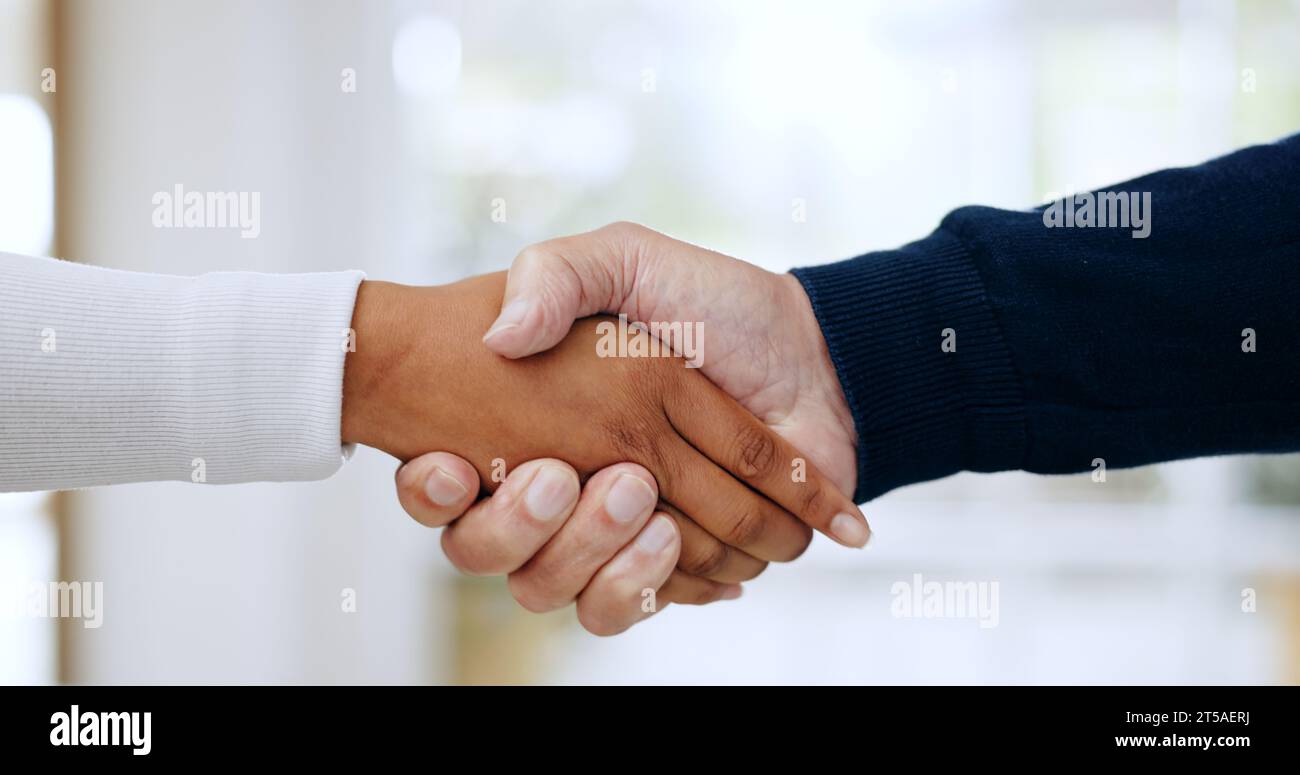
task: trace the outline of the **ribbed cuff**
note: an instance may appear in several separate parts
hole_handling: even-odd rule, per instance
[[[0,423],[0,491],[72,488],[146,481],[176,480],[203,483],[310,480],[328,477],[339,468],[345,453],[340,441],[343,369],[356,292],[363,275],[358,272],[303,274],[214,273],[192,278],[117,271],[47,259],[0,254]]]
[[[352,450],[341,443],[342,391],[344,365],[350,342],[350,328],[361,272],[295,274],[213,273],[196,277],[181,303],[191,310],[186,331],[196,357],[189,374],[191,393],[186,399],[191,425],[186,430],[193,448],[207,460],[209,483],[264,481],[306,481],[326,478],[335,473]],[[237,332],[228,343],[222,342],[222,332]]]
[[[1018,468],[1025,450],[1024,390],[970,254],[957,237],[941,228],[928,237],[895,250],[873,253],[843,262],[793,270],[809,296],[852,413],[858,438],[858,478],[855,499],[862,503],[899,486],[943,477],[964,470],[987,472]]]

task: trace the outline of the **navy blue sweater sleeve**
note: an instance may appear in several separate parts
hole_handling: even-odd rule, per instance
[[[809,295],[854,418],[858,439],[858,501],[866,501],[895,487],[964,471],[1026,470],[1043,474],[1088,471],[1099,457],[1111,468],[1206,455],[1300,451],[1300,139],[1298,135],[1270,145],[1250,147],[1195,167],[1164,170],[1036,210],[1014,211],[964,206],[945,217],[933,235],[895,250],[872,253],[840,263],[793,270]],[[1111,195],[1122,192],[1137,206],[1127,215]],[[1096,225],[1102,210],[1110,211],[1107,226]]]

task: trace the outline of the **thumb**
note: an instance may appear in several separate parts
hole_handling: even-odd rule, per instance
[[[613,238],[607,227],[590,233],[548,241],[528,247],[517,256],[509,271],[502,310],[482,341],[492,350],[505,357],[520,358],[548,349],[563,339],[576,319],[605,311],[613,312],[624,296],[623,284],[634,282],[635,268],[628,272],[626,265],[626,240]]]

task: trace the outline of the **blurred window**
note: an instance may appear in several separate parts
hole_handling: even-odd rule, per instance
[[[50,497],[44,493],[0,494],[0,683],[49,683],[57,679],[57,620],[29,615],[31,589],[58,579],[58,534],[49,510]],[[51,249],[54,223],[54,178],[53,137],[50,122],[43,108],[30,95],[0,92],[0,252],[43,255]],[[39,90],[41,67],[37,63],[13,61],[23,52],[32,52],[31,41],[41,39],[38,14],[33,4],[19,3],[0,8],[0,48],[10,56],[0,55],[2,83],[9,83],[28,71],[29,92]],[[0,337],[30,335],[35,343],[37,333],[8,330],[0,325]]]

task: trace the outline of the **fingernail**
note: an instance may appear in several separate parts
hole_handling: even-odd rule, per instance
[[[830,523],[830,531],[833,536],[842,543],[853,547],[860,548],[866,545],[870,537],[870,531],[865,522],[847,513],[836,514]]]
[[[484,336],[482,341],[486,342],[494,336],[502,332],[519,326],[524,321],[530,305],[527,300],[520,298],[512,301],[504,307],[495,322]]]
[[[726,587],[722,592],[719,599],[722,600],[734,600],[740,598],[743,593],[743,587],[738,584],[734,584]]]
[[[649,525],[644,528],[636,540],[636,545],[642,552],[652,555],[657,555],[669,546],[675,534],[675,530],[669,518],[661,516],[654,519]]]
[[[628,523],[647,513],[653,508],[656,498],[654,491],[643,480],[627,474],[621,474],[606,496],[605,506],[606,512],[617,522]]]
[[[563,514],[575,503],[578,496],[577,480],[566,470],[553,465],[542,468],[534,477],[525,494],[525,503],[531,515],[540,521],[549,521]]]
[[[426,479],[425,486],[425,491],[429,499],[434,503],[440,506],[449,506],[462,500],[468,493],[467,489],[455,478],[451,476],[440,467],[435,466]]]

